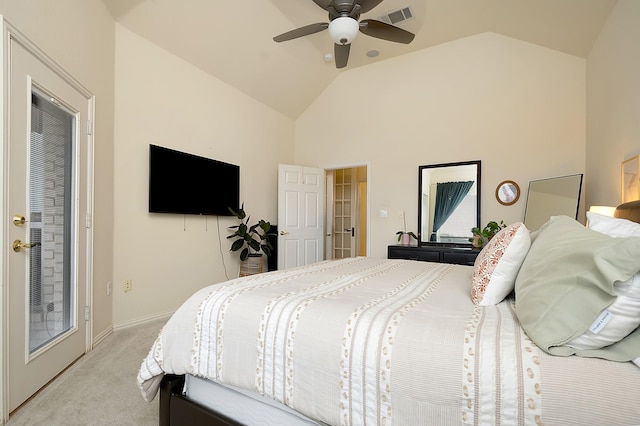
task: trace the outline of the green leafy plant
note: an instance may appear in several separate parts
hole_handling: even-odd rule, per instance
[[[482,248],[490,240],[501,230],[507,226],[502,219],[499,224],[495,221],[491,221],[486,224],[484,228],[475,227],[471,229],[473,236],[469,240],[475,247]]]
[[[418,238],[415,233],[406,230],[406,219],[404,211],[402,212],[403,220],[404,230],[398,231],[397,230],[396,235],[398,235],[398,241],[400,242],[404,234],[408,234],[409,235],[416,240],[418,239]]]
[[[235,210],[229,207],[231,214],[240,220],[240,224],[228,227],[231,230],[236,230],[226,239],[235,239],[232,244],[230,251],[237,251],[241,250],[240,255],[241,262],[246,260],[249,255],[258,255],[262,251],[268,256],[272,254],[273,246],[267,237],[274,234],[270,232],[271,227],[271,223],[261,219],[256,223],[252,225],[249,224],[250,218],[245,212],[243,203],[239,210]]]
[[[398,241],[401,241],[402,237],[403,234],[407,234],[411,236],[413,238],[417,240],[417,238],[416,234],[410,231],[409,232],[405,231],[399,231],[395,233],[398,235]]]

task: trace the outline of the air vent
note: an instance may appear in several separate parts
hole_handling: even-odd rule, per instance
[[[414,16],[410,6],[406,7],[392,11],[385,15],[379,18],[379,20],[385,22],[389,24],[396,25],[402,22],[413,18]]]

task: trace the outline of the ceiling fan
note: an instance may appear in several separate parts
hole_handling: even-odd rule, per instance
[[[371,10],[380,4],[384,0],[313,0],[319,7],[328,12],[330,22],[315,23],[295,29],[273,37],[274,41],[281,42],[290,40],[320,32],[327,28],[334,43],[334,53],[336,68],[342,68],[347,66],[351,44],[359,31],[369,36],[393,42],[408,44],[414,39],[414,34],[384,22],[372,19],[365,19],[359,22],[360,15]]]

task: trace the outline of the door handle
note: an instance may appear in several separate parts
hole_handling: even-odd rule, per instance
[[[12,244],[12,248],[14,252],[18,252],[22,249],[29,249],[33,247],[40,246],[41,244],[40,242],[32,243],[23,243],[23,242],[19,240],[15,240]]]
[[[289,232],[285,231],[280,231],[280,235],[282,236],[287,235],[289,235]]]
[[[353,226],[351,229],[345,228],[344,231],[349,232],[351,232],[351,236],[354,237],[355,235],[355,229]]]

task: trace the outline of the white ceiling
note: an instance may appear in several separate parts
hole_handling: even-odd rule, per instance
[[[275,43],[271,37],[298,27],[317,22],[328,22],[327,14],[311,0],[102,0],[117,22],[143,37],[290,117],[297,118],[340,72],[464,37],[489,31],[498,33],[581,57],[586,57],[617,0],[386,0],[361,18],[376,19],[391,11],[410,6],[416,18],[397,25],[417,35],[410,45],[391,43],[361,34],[353,41],[348,67],[336,71],[334,64],[324,62],[324,53],[333,53],[333,46],[327,31],[281,43]],[[379,57],[369,58],[365,53],[373,49],[380,51]]]

